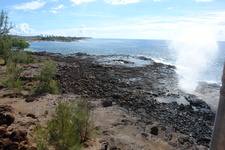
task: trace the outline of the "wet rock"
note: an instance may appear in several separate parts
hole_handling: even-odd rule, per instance
[[[153,128],[152,126],[150,133],[154,135],[158,135],[158,127],[154,126]]]
[[[112,106],[112,101],[106,100],[102,102],[103,107],[108,107]]]
[[[204,101],[200,99],[199,100],[196,96],[192,95],[187,95],[189,96],[185,96],[185,98],[190,104],[190,105],[200,108],[205,108],[210,109],[209,105]]]

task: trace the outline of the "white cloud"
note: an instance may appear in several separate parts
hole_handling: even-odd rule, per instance
[[[71,2],[72,2],[76,5],[80,5],[81,3],[88,2],[92,2],[97,0],[71,0]]]
[[[39,0],[30,2],[25,3],[21,3],[23,4],[13,6],[14,9],[21,10],[33,10],[38,9],[42,7],[46,4],[46,2]]]
[[[214,0],[196,0],[194,1],[201,2],[210,2]]]
[[[56,14],[57,12],[58,11],[52,10],[49,12]]]
[[[131,3],[137,3],[141,1],[139,0],[106,0],[104,1],[113,5],[122,5],[123,3],[123,5]]]
[[[52,7],[52,9],[56,9],[54,10],[66,8],[63,4],[61,5],[60,5],[56,7]]]
[[[34,30],[35,29],[30,28],[28,24],[27,23],[23,23],[19,25],[17,25],[11,30],[11,34],[20,35],[34,35],[38,33]]]

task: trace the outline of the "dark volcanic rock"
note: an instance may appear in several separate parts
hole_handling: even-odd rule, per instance
[[[112,106],[112,101],[106,100],[102,102],[103,107],[108,107]]]
[[[153,128],[152,126],[150,133],[154,135],[158,135],[158,127],[154,126]]]
[[[141,66],[130,66],[126,64],[124,65],[99,63],[98,59],[104,59],[106,56],[90,56],[82,54],[67,56],[53,54],[41,53],[37,55],[49,56],[52,59],[58,61],[58,74],[54,77],[63,93],[73,93],[91,97],[109,99],[113,102],[127,109],[127,110],[135,112],[141,116],[141,122],[152,122],[157,121],[160,126],[166,126],[167,131],[170,130],[184,134],[188,136],[200,145],[209,146],[210,139],[215,116],[214,112],[210,110],[208,104],[194,96],[180,91],[177,86],[178,84],[177,76],[174,70],[174,66],[157,63],[149,59],[149,65]],[[169,97],[176,98],[184,97],[190,104],[179,104],[176,102],[169,103],[163,102],[159,102],[155,99],[161,97],[165,99]],[[158,128],[156,127],[151,131],[154,135],[158,134]],[[112,104],[107,101],[103,106],[109,106]],[[141,61],[146,59],[141,57]]]
[[[0,126],[6,124],[8,126],[10,126],[14,121],[15,120],[14,116],[10,115],[5,115],[2,113],[0,113]]]

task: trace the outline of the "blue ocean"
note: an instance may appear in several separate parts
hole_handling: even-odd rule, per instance
[[[37,41],[29,42],[30,46],[29,50],[39,52],[43,51],[55,53],[67,54],[78,53],[78,52],[85,53],[93,55],[123,55],[142,56],[154,59],[155,61],[174,65],[176,66],[176,55],[172,49],[171,51],[170,45],[171,41],[163,40],[158,40],[136,39],[87,39],[89,40],[84,40],[77,42],[60,42],[56,41],[52,42]],[[215,59],[209,60],[210,62],[201,74],[197,81],[203,81],[212,83],[221,84],[221,79],[224,61],[225,61],[225,41],[217,42],[218,46],[218,51]],[[181,67],[183,66],[178,66]]]

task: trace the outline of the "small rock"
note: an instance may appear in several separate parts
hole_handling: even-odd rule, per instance
[[[173,142],[171,142],[167,143],[173,147],[176,147],[177,145],[177,143]]]
[[[119,150],[121,149],[116,146],[110,146],[110,150]]]
[[[141,134],[143,138],[147,138],[149,135],[146,133],[141,133]]]
[[[158,135],[158,127],[155,126],[151,128],[151,132],[150,133],[154,135]]]
[[[103,107],[108,107],[112,106],[112,101],[110,101],[106,100],[102,102]]]
[[[25,116],[30,117],[34,119],[37,119],[38,117],[32,113],[29,113]]]
[[[27,103],[32,102],[36,100],[34,97],[27,97],[25,100]]]

